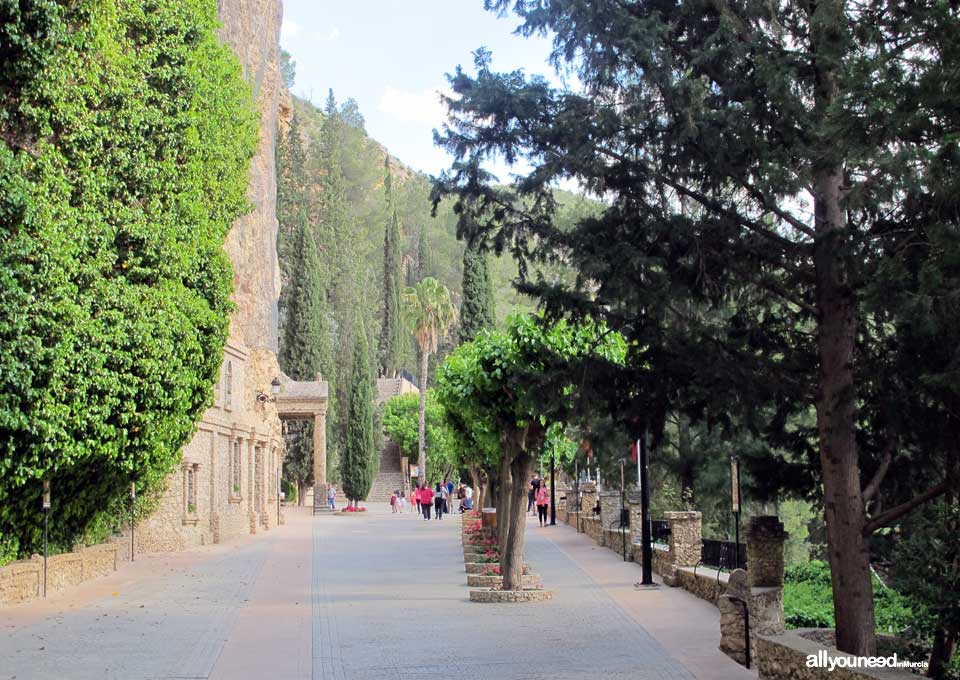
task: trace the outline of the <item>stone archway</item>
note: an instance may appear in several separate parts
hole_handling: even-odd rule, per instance
[[[328,383],[323,379],[321,374],[317,374],[315,381],[296,381],[281,373],[279,392],[276,397],[276,409],[281,420],[313,420],[314,426],[313,440],[314,512],[327,508],[325,501],[327,484],[326,475],[326,417],[328,406]]]

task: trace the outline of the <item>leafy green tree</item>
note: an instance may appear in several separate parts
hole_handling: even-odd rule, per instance
[[[835,0],[813,3],[692,3],[490,0],[488,8],[521,16],[520,34],[553,33],[555,63],[576,70],[583,92],[554,91],[543,78],[492,72],[489,52],[478,52],[476,78],[459,71],[452,77],[451,120],[440,141],[457,156],[439,189],[481,203],[487,227],[503,226],[497,242],[509,242],[518,256],[568,256],[583,284],[562,302],[567,311],[604,315],[634,338],[663,329],[662,318],[632,303],[646,291],[707,303],[717,309],[733,304],[709,326],[693,320],[681,335],[707,351],[722,348],[720,362],[701,357],[705,372],[692,386],[709,395],[706,377],[737,387],[780,436],[790,413],[814,404],[817,415],[816,444],[833,578],[839,649],[870,656],[876,650],[868,539],[880,519],[895,521],[895,514],[868,517],[861,481],[863,460],[871,464],[879,449],[858,439],[859,399],[867,393],[857,367],[866,359],[857,338],[879,330],[863,322],[862,293],[879,261],[902,256],[893,249],[903,233],[916,230],[901,199],[938,184],[929,159],[952,158],[957,99],[940,95],[956,83],[957,7],[949,3],[857,3]],[[555,229],[552,183],[571,177],[610,202],[603,215],[566,232]],[[516,196],[485,181],[479,163],[495,153],[537,160],[532,171],[515,182]],[[556,303],[560,296],[540,285],[540,294]],[[670,394],[653,407],[669,413]],[[931,498],[926,491],[916,495],[912,508]],[[773,378],[785,377],[788,397]],[[670,377],[661,362],[654,374]]]
[[[473,339],[481,330],[494,328],[496,320],[495,305],[486,253],[481,251],[476,243],[468,242],[463,255],[462,301],[460,311],[460,327],[459,332],[460,342],[467,342]]]
[[[432,389],[428,389],[425,410],[425,435],[426,465],[429,472],[426,482],[435,483],[452,473],[458,463],[456,443],[456,437],[446,418],[446,413]],[[419,396],[411,393],[396,396],[387,401],[383,417],[383,428],[388,437],[399,446],[403,455],[412,458],[418,454],[419,434]]]
[[[487,332],[460,346],[447,358],[440,370],[438,381],[441,399],[447,409],[465,420],[485,423],[500,433],[500,491],[497,507],[504,589],[520,589],[525,525],[526,482],[531,476],[533,464],[543,445],[550,425],[577,418],[586,394],[591,390],[581,376],[596,373],[588,369],[595,364],[623,362],[625,345],[621,336],[591,322],[575,325],[562,321],[550,325],[524,315],[509,318],[505,332]]]
[[[383,268],[384,288],[383,319],[381,329],[378,355],[380,371],[386,377],[401,368],[400,352],[403,341],[403,329],[400,315],[401,273],[401,240],[399,219],[393,196],[389,155],[384,162],[385,192],[388,215],[388,223],[385,231]]]
[[[41,480],[50,479],[53,490],[51,541],[55,549],[69,549],[91,526],[104,524],[106,512],[124,502],[132,479],[148,495],[159,490],[195,430],[195,421],[210,403],[228,332],[232,271],[222,245],[233,221],[246,212],[249,162],[256,148],[257,124],[251,95],[235,56],[217,39],[216,3],[211,0],[144,3],[123,0],[112,3],[6,3],[0,13],[0,245],[0,544],[24,557],[42,546]]]
[[[369,356],[369,348],[362,318],[358,318],[355,334],[348,411],[349,415],[347,439],[340,460],[340,469],[344,495],[354,503],[366,499],[376,474],[378,461],[375,443],[374,420],[374,408],[375,388]]]
[[[407,328],[412,332],[420,351],[419,402],[419,436],[418,459],[419,480],[422,486],[426,479],[425,434],[428,360],[431,353],[436,352],[439,342],[448,332],[456,317],[456,311],[448,290],[434,278],[429,277],[420,281],[413,287],[408,288],[402,299],[402,310]]]
[[[304,489],[313,484],[313,444],[314,422],[304,420],[302,426],[295,437],[288,438],[283,465],[284,480],[290,480],[295,485],[298,504],[302,505],[305,499]]]

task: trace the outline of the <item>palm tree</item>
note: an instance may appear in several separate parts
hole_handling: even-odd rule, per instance
[[[407,289],[402,298],[402,310],[404,321],[413,334],[419,347],[421,358],[419,385],[419,442],[418,475],[421,486],[425,483],[425,415],[428,360],[430,353],[435,352],[441,339],[448,333],[456,318],[456,309],[451,299],[449,290],[433,277],[427,277]]]

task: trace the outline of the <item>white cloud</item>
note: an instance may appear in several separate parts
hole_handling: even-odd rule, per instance
[[[328,33],[327,39],[331,41],[335,41],[339,39],[340,35],[340,29],[335,27]]]
[[[288,46],[290,40],[298,35],[301,31],[300,25],[293,21],[285,18],[282,22],[281,27],[280,42],[282,46]]]
[[[429,89],[419,92],[406,91],[388,86],[381,96],[379,103],[379,111],[395,116],[402,120],[421,123],[435,127],[439,127],[445,118],[446,110],[440,99],[440,91],[449,94],[444,88]]]

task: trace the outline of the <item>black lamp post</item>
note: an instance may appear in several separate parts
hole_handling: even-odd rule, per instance
[[[49,480],[43,480],[42,510],[44,515],[44,547],[43,570],[43,596],[45,599],[47,592],[47,569],[48,547],[48,520],[51,508],[51,488]]]
[[[638,459],[638,463],[640,467],[641,497],[642,547],[642,585],[652,585],[652,542],[649,512],[649,501],[650,503],[648,476],[647,430],[645,428],[640,441],[640,449]]]
[[[130,513],[131,535],[131,562],[135,561],[135,513],[136,491],[136,486],[135,481],[131,481],[130,490]]]
[[[738,456],[731,456],[730,460],[731,468],[731,489],[732,511],[735,517],[735,568],[740,569],[740,516],[741,512],[740,491],[740,470]]]
[[[550,473],[550,526],[556,526],[556,507],[555,484],[555,454],[551,452]]]

